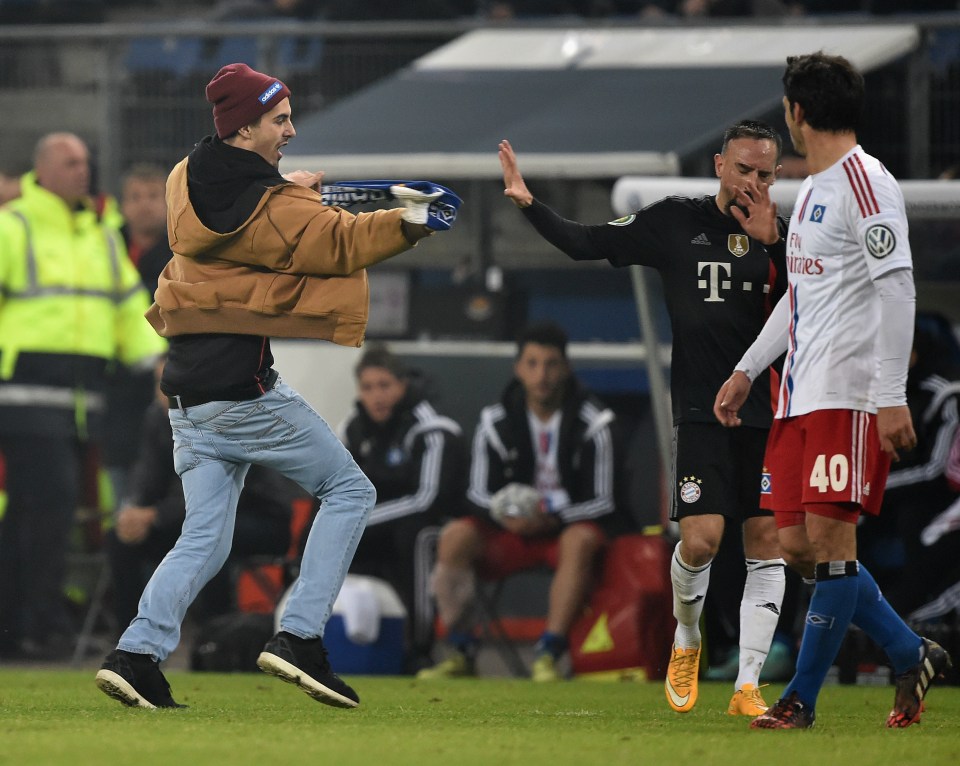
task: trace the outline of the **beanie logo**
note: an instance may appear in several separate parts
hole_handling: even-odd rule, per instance
[[[276,81],[265,91],[260,95],[258,99],[262,104],[266,104],[274,95],[282,89],[282,84],[278,81]]]

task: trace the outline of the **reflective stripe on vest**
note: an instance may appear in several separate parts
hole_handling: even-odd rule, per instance
[[[78,403],[79,391],[74,389],[42,385],[22,384],[0,384],[0,406],[28,406],[60,408],[74,410]],[[105,410],[105,396],[97,392],[84,392],[85,408],[90,411],[99,412]]]
[[[107,242],[114,285],[113,290],[100,290],[59,286],[50,286],[44,287],[39,284],[38,269],[32,241],[30,225],[25,215],[17,210],[9,211],[20,220],[24,226],[26,239],[26,262],[27,284],[24,290],[16,291],[5,286],[0,287],[0,291],[6,298],[26,299],[69,296],[103,298],[118,305],[140,290],[142,285],[136,284],[124,291],[120,289],[121,281],[120,265],[114,236],[104,228],[104,236]]]

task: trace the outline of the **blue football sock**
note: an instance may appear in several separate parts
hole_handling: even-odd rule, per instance
[[[565,637],[561,635],[547,631],[545,631],[541,636],[536,645],[535,650],[537,654],[547,652],[557,659],[561,657],[566,652],[568,643]]]
[[[857,602],[852,621],[883,649],[891,661],[894,673],[898,675],[917,665],[920,659],[921,638],[913,631],[907,625],[888,603],[869,571],[861,564],[859,570],[859,586]]]
[[[455,649],[470,658],[475,657],[478,647],[478,642],[476,638],[473,634],[468,632],[450,631],[447,635],[447,642]]]
[[[785,697],[795,691],[802,702],[814,710],[820,689],[844,639],[857,603],[858,582],[856,562],[840,562],[817,564],[817,582],[806,617],[806,623],[796,665],[796,673],[781,696]]]

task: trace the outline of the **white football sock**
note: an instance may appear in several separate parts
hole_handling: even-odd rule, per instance
[[[671,577],[673,588],[673,613],[678,622],[675,634],[675,647],[680,648],[698,648],[702,642],[699,624],[709,583],[711,561],[699,567],[693,567],[683,562],[680,553],[680,543],[677,543],[671,562]]]
[[[747,573],[740,610],[740,634],[739,671],[735,685],[735,689],[741,689],[745,683],[759,686],[759,676],[770,647],[779,620],[785,587],[785,561],[781,558],[769,560],[746,559]]]

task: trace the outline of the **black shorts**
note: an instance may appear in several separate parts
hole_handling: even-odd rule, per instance
[[[773,515],[768,511],[762,510],[759,505],[765,446],[768,433],[767,429],[743,426],[730,429],[717,423],[680,423],[674,429],[673,452],[673,487],[670,517],[673,522],[687,516],[717,514],[742,523],[748,518]]]

